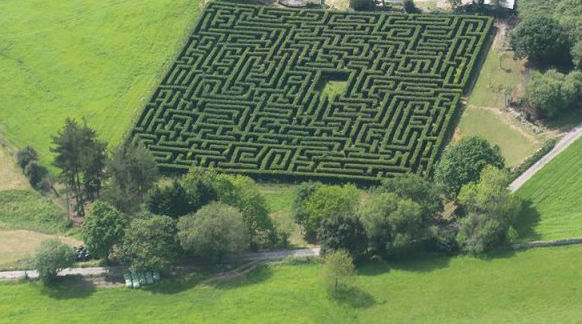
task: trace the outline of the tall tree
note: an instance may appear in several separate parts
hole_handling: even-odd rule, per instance
[[[345,250],[349,252],[354,260],[362,256],[368,246],[366,232],[360,220],[354,215],[340,215],[342,214],[329,217],[322,220],[318,233],[318,237],[321,247],[321,253],[325,254],[332,251],[339,250]]]
[[[85,216],[84,206],[87,199],[92,199],[97,196],[101,188],[101,184],[106,157],[105,152],[106,144],[98,140],[96,132],[85,124],[80,126],[75,120],[67,118],[64,126],[53,139],[54,147],[50,149],[55,155],[53,164],[61,170],[61,175],[69,189],[73,194],[75,201],[75,207],[76,211],[79,216]]]
[[[124,212],[136,212],[143,200],[145,195],[153,186],[158,177],[158,170],[154,159],[150,152],[141,145],[137,145],[130,143],[117,146],[107,164],[107,172],[111,179],[110,185],[104,193],[105,199]]]
[[[490,164],[498,168],[504,168],[504,160],[498,145],[491,146],[488,141],[480,137],[470,137],[461,139],[458,143],[451,145],[446,148],[440,161],[436,168],[434,178],[435,182],[440,185],[449,199],[454,199],[463,185],[478,180],[480,172],[486,165]]]
[[[438,187],[425,178],[419,175],[411,173],[408,173],[403,175],[383,180],[380,186],[375,189],[378,192],[394,193],[404,199],[410,199],[421,206],[423,213],[426,218],[431,218],[437,216],[442,212],[444,207],[441,198],[441,193],[438,188]]]
[[[125,224],[118,210],[110,204],[105,202],[97,201],[92,207],[90,212],[86,217],[83,224],[83,240],[91,253],[99,257],[104,259],[107,264],[109,254],[113,245],[120,243],[124,233],[124,228]]]
[[[511,34],[510,44],[517,57],[522,58],[527,57],[529,62],[539,66],[556,65],[565,65],[570,64],[571,60],[570,53],[571,43],[568,35],[561,25],[555,19],[545,16],[535,16],[527,18],[519,24]]]

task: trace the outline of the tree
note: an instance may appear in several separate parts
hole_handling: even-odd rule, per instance
[[[37,250],[32,260],[32,267],[38,271],[40,279],[45,283],[49,283],[55,279],[56,279],[58,272],[66,268],[70,267],[74,264],[75,256],[73,249],[69,246],[60,242],[58,239],[49,239],[41,242],[40,246]]]
[[[445,150],[441,159],[436,168],[434,178],[436,183],[441,186],[446,196],[450,199],[454,199],[457,195],[462,185],[479,180],[480,171],[487,165],[490,164],[498,168],[504,168],[504,159],[497,145],[492,146],[484,139],[480,137],[468,137],[460,140],[458,143],[448,146]]]
[[[410,13],[414,14],[422,12],[416,7],[416,6],[413,0],[404,0],[403,5],[404,10],[406,13]]]
[[[107,202],[97,201],[92,207],[90,212],[86,217],[83,224],[83,240],[91,253],[96,256],[104,259],[107,264],[108,258],[112,247],[120,242],[124,234],[124,228],[125,224],[118,210]]]
[[[571,50],[572,61],[575,69],[579,72],[582,68],[582,41],[577,41],[574,45]]]
[[[551,17],[543,16],[526,17],[511,34],[510,44],[515,53],[518,58],[523,58],[527,57],[530,62],[538,66],[555,65],[567,65],[570,61],[570,49],[571,45],[568,35],[559,23]]]
[[[323,274],[329,288],[335,293],[341,288],[346,285],[355,272],[355,268],[349,253],[343,250],[336,250],[325,255],[324,259]]]
[[[462,251],[473,254],[483,253],[497,246],[502,246],[510,241],[515,231],[512,226],[521,210],[521,201],[516,197],[512,196],[507,188],[509,181],[509,172],[492,166],[487,166],[482,170],[479,181],[463,186],[459,195],[459,201],[467,214],[459,221],[460,229],[456,239]]]
[[[220,201],[226,204],[237,208],[241,211],[244,223],[250,239],[251,248],[255,248],[259,243],[264,242],[272,245],[276,240],[276,233],[272,222],[269,216],[269,209],[266,201],[260,192],[255,181],[246,176],[221,174],[216,177],[216,189]]]
[[[454,10],[459,7],[462,3],[462,0],[447,0],[452,9]]]
[[[390,192],[394,193],[403,199],[409,199],[417,203],[421,206],[424,217],[429,218],[435,217],[443,212],[443,203],[441,198],[441,194],[437,186],[433,184],[425,178],[416,174],[408,173],[403,175],[392,178],[384,179],[376,189],[377,192]]]
[[[307,220],[309,216],[306,209],[306,203],[311,196],[322,184],[318,182],[308,181],[310,182],[304,182],[297,186],[294,196],[292,207],[292,214],[295,222],[304,228],[306,224]]]
[[[368,245],[366,233],[361,221],[355,215],[343,215],[339,214],[322,220],[317,236],[321,246],[321,253],[324,254],[337,250],[345,250],[349,252],[353,259],[357,259],[365,252]]]
[[[548,117],[552,117],[556,115],[560,112],[578,105],[580,101],[582,88],[582,73],[578,71],[574,71],[566,75],[554,70],[550,70],[545,73],[533,72],[532,78],[527,87],[526,96],[529,103],[534,107],[538,109]]]
[[[430,218],[423,216],[422,207],[410,199],[403,199],[392,193],[375,193],[370,196],[366,203],[361,206],[359,214],[367,233],[367,235],[373,249],[380,253],[395,256],[399,256],[404,254],[428,238],[430,221]]]
[[[192,167],[189,171],[187,175],[183,178],[181,182],[188,195],[194,210],[197,210],[203,206],[207,205],[209,203],[218,199],[218,193],[215,187],[217,176],[216,172],[210,169],[206,169],[198,167]]]
[[[153,188],[154,184],[158,177],[158,170],[154,159],[150,152],[141,145],[136,145],[128,143],[116,147],[107,163],[107,174],[111,177],[111,182],[104,194],[104,198],[120,210],[126,212],[134,212],[138,210],[140,205],[143,201],[145,194]]]
[[[61,129],[53,139],[54,147],[50,149],[55,155],[53,165],[61,170],[61,175],[69,189],[73,194],[76,203],[75,207],[78,215],[84,216],[84,207],[86,199],[91,199],[97,195],[101,187],[101,181],[103,177],[103,170],[106,156],[105,153],[106,144],[98,140],[95,131],[90,128],[86,125],[80,126],[76,121],[66,118],[64,129]]]
[[[162,187],[155,185],[153,189],[148,192],[146,199],[146,205],[148,210],[153,213],[159,215],[164,215],[176,218],[195,211],[195,207],[192,203],[186,191],[180,183],[176,180],[174,180],[171,185]]]
[[[20,167],[20,168],[24,170],[27,165],[32,161],[37,161],[38,159],[38,155],[35,149],[29,146],[27,146],[17,152],[17,162]]]
[[[128,265],[131,271],[152,271],[167,272],[178,253],[180,247],[176,239],[176,225],[174,220],[167,216],[162,216],[156,215],[149,218],[140,218],[134,219],[126,230],[120,248],[119,255],[121,260],[124,264]]]
[[[364,10],[370,10],[374,8],[374,2],[371,0],[349,0],[349,7],[357,11]]]
[[[312,242],[316,239],[317,232],[323,219],[336,215],[343,214],[354,214],[359,198],[359,193],[356,187],[352,185],[338,186],[321,185],[316,188],[308,198],[303,201],[303,206],[295,206],[304,212],[303,229],[305,239]]]
[[[209,258],[217,262],[224,254],[245,250],[249,245],[249,238],[243,222],[243,215],[235,208],[218,202],[214,202],[203,207],[194,214],[181,217],[178,222],[178,235],[179,241],[183,249],[197,255]]]

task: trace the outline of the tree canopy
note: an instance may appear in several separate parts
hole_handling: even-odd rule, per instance
[[[85,218],[83,225],[83,229],[82,236],[88,250],[94,255],[107,260],[112,247],[120,242],[124,234],[125,223],[121,215],[117,209],[108,203],[100,201],[97,201],[91,208],[90,212]]]

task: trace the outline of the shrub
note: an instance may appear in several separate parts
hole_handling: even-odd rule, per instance
[[[36,189],[42,189],[43,181],[47,176],[48,172],[47,172],[46,168],[42,167],[36,160],[33,160],[28,163],[24,169],[24,174],[28,179],[31,186]]]
[[[20,167],[20,168],[24,170],[25,168],[30,162],[39,160],[38,159],[38,155],[35,149],[29,146],[27,146],[17,152],[17,162]]]
[[[424,218],[430,218],[438,216],[444,209],[439,188],[425,178],[415,174],[409,173],[403,175],[383,180],[380,186],[379,186],[374,190],[378,192],[394,193],[403,199],[409,199],[417,203],[422,207]]]
[[[182,217],[178,222],[178,235],[179,241],[183,249],[197,255],[212,259],[214,261],[219,261],[224,254],[240,251],[247,249],[249,245],[249,237],[243,222],[242,214],[236,209],[230,206],[220,203],[215,202],[203,207],[194,214]]]
[[[370,10],[374,8],[374,2],[371,0],[350,0],[349,3],[350,8],[351,8],[357,11],[362,10]]]
[[[403,5],[404,11],[407,13],[412,13],[414,14],[422,12],[417,8],[413,0],[404,0]]]
[[[344,250],[349,252],[353,259],[358,259],[363,255],[367,248],[367,238],[365,230],[360,220],[356,217],[352,215],[345,216],[340,214],[329,217],[322,220],[317,237],[320,243],[321,249],[321,253],[325,255],[331,251],[340,250]]]
[[[74,264],[75,256],[73,249],[69,246],[60,242],[58,239],[50,239],[42,241],[32,260],[32,267],[38,271],[40,279],[45,283],[49,283],[56,279],[58,272],[66,268],[70,267]]]

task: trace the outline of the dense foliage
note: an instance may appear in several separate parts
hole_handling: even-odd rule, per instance
[[[317,236],[319,242],[321,247],[321,253],[325,255],[331,251],[342,250],[348,251],[353,259],[359,259],[364,253],[368,246],[366,232],[360,220],[353,215],[344,215],[341,214],[329,217],[322,220]]]
[[[582,72],[578,71],[574,71],[565,75],[554,70],[550,70],[544,73],[536,72],[532,73],[531,81],[528,83],[526,95],[528,101],[531,105],[539,110],[545,115],[549,117],[553,117],[559,113],[571,109],[580,109],[582,97]]]
[[[153,189],[149,191],[146,197],[145,202],[148,210],[153,213],[159,215],[164,215],[176,218],[195,211],[198,206],[194,206],[188,194],[181,184],[178,180],[174,180],[171,185],[165,186],[161,186],[155,185]]]
[[[491,146],[485,139],[478,137],[468,137],[462,139],[458,142],[450,145],[446,148],[436,169],[434,178],[436,183],[441,186],[448,198],[452,199],[456,196],[463,185],[478,180],[481,171],[486,165],[491,164],[498,168],[504,168],[504,159],[497,145]]]
[[[165,272],[169,270],[173,262],[178,255],[179,247],[176,236],[177,233],[175,220],[168,216],[162,216],[157,215],[147,218],[137,218],[132,221],[126,230],[120,249],[119,254],[121,261],[128,266],[133,271],[154,271]]]
[[[334,293],[338,291],[338,289],[345,288],[349,281],[355,274],[355,268],[352,259],[347,251],[342,250],[338,250],[326,254],[324,258],[324,265],[322,269],[324,277],[327,282],[328,286]]]
[[[45,283],[49,283],[55,279],[56,279],[58,272],[73,265],[75,256],[72,248],[56,239],[47,239],[49,240],[42,241],[31,262],[31,266],[38,271],[40,279]]]
[[[220,203],[215,202],[203,207],[194,214],[182,217],[178,220],[178,239],[183,249],[196,255],[205,257],[218,262],[224,254],[246,250],[249,245],[249,237],[244,225],[242,214],[236,208]]]
[[[91,208],[89,214],[85,217],[82,234],[85,245],[92,254],[98,257],[103,258],[107,261],[112,247],[120,242],[124,234],[125,223],[119,211],[107,202],[97,201]]]

